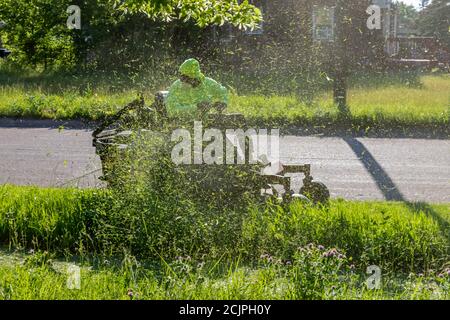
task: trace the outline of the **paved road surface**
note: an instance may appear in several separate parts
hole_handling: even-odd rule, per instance
[[[311,163],[313,175],[315,179],[325,182],[330,189],[332,196],[358,200],[377,199],[441,202],[450,202],[450,140],[357,138],[351,137],[287,136],[282,138],[280,145],[282,161],[290,163]],[[58,129],[59,125],[52,122],[32,121],[19,122],[8,120],[0,120],[0,184],[7,183],[25,185],[58,186],[76,185],[82,187],[102,186],[98,179],[100,162],[91,145],[91,131],[87,129],[70,129],[71,124],[78,128],[81,124],[72,122],[63,130]]]
[[[92,143],[91,131],[84,129],[66,129],[60,130],[60,124],[48,121],[27,121],[20,123],[13,121],[0,120],[0,184],[8,183],[22,185],[59,186],[67,185],[85,187],[94,187],[100,185],[98,178],[101,174],[100,170],[101,166],[100,161],[96,155]],[[77,123],[72,123],[76,127],[82,127]]]

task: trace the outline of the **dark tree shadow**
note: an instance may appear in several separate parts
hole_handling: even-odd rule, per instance
[[[424,202],[405,202],[405,203],[412,211],[417,212],[421,211],[430,216],[438,223],[441,229],[444,233],[450,245],[450,222],[448,221],[444,218],[429,205],[428,203]]]
[[[353,137],[343,137],[343,139],[349,146],[373,178],[378,188],[382,193],[384,197],[387,201],[399,201],[404,203],[409,209],[413,213],[423,212],[434,219],[438,224],[450,244],[450,223],[447,221],[427,203],[423,202],[412,202],[408,201],[387,173],[370,152],[362,143]]]
[[[399,201],[406,202],[404,196],[387,173],[364,145],[364,144],[352,137],[344,137],[343,140],[347,143],[358,158],[363,164],[366,169],[371,175],[376,183],[378,188],[382,193],[386,200],[391,201]]]

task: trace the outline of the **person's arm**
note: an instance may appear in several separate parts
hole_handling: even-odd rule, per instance
[[[228,90],[223,86],[217,82],[211,79],[210,80],[208,88],[212,97],[212,102],[214,107],[220,112],[221,112],[228,106],[229,100]]]
[[[177,82],[173,83],[171,87],[169,88],[169,92],[165,103],[166,105],[167,112],[169,116],[172,116],[178,112],[179,112],[183,110],[182,95],[183,94],[181,90],[180,85],[177,80]]]
[[[229,101],[229,96],[228,91],[225,87],[218,83],[217,84],[214,96],[215,96],[216,101],[214,102],[219,102],[223,104],[228,105]]]

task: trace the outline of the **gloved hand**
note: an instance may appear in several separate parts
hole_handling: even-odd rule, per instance
[[[197,109],[200,115],[202,116],[208,113],[208,112],[211,108],[211,104],[207,102],[202,102],[197,105]]]
[[[216,102],[213,106],[219,113],[222,113],[227,107],[228,106],[224,103],[220,102]]]

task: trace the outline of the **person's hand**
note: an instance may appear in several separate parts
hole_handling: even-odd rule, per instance
[[[199,114],[203,116],[204,115],[211,109],[211,105],[207,102],[202,102],[198,104],[197,107]]]
[[[227,107],[226,103],[218,102],[214,104],[214,108],[220,113],[222,113]]]

